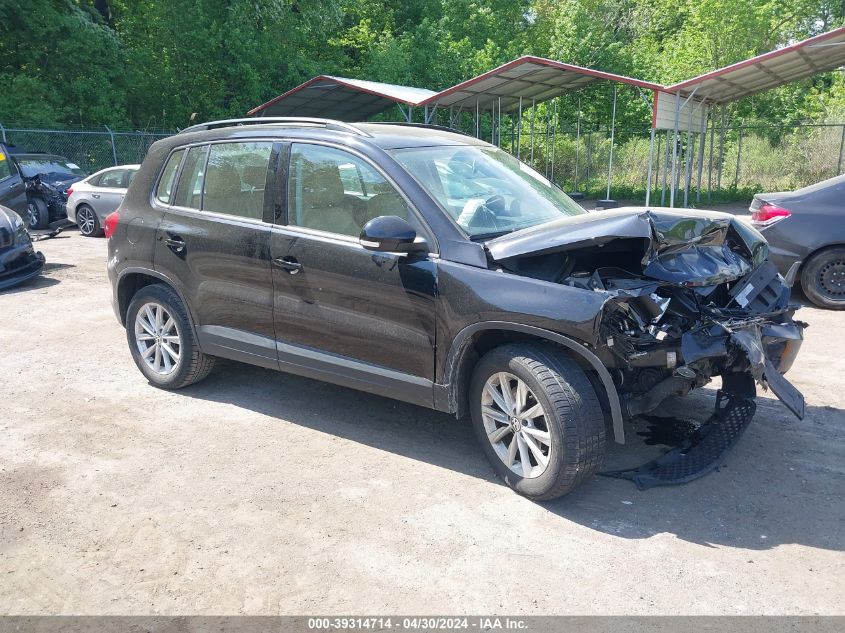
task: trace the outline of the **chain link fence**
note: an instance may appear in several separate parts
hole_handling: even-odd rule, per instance
[[[162,131],[113,131],[106,128],[102,130],[80,129],[64,130],[5,127],[0,122],[0,136],[4,143],[15,146],[20,152],[49,153],[66,157],[91,174],[108,166],[141,163],[151,144],[174,133]]]

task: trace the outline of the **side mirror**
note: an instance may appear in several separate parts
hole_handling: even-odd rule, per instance
[[[403,253],[408,253],[428,250],[425,240],[417,239],[415,229],[404,219],[397,216],[380,216],[369,221],[364,225],[359,238],[360,244],[367,250],[382,252]]]

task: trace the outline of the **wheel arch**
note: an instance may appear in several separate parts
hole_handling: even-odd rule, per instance
[[[179,288],[168,277],[154,270],[143,268],[128,268],[121,272],[117,282],[117,299],[118,313],[122,325],[126,326],[126,316],[132,299],[143,287],[159,283],[165,284],[177,294],[185,307],[191,322],[191,326],[195,331],[195,317],[191,306]]]
[[[441,407],[461,417],[468,411],[466,393],[472,371],[480,357],[489,350],[507,343],[530,340],[556,344],[561,347],[581,366],[595,371],[605,394],[596,394],[608,405],[612,419],[614,440],[621,445],[625,443],[622,411],[617,391],[611,375],[598,357],[585,345],[563,335],[537,327],[517,323],[496,321],[475,323],[465,327],[456,336],[448,352],[443,371],[443,383],[446,387],[446,401]]]

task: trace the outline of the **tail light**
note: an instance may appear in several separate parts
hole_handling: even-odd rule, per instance
[[[104,223],[104,234],[106,238],[110,238],[114,233],[117,227],[119,219],[119,215],[117,211],[115,211],[106,216]]]
[[[66,190],[66,195],[69,197],[73,192],[73,188],[71,187]]]
[[[764,202],[760,207],[752,212],[751,219],[753,225],[763,227],[767,227],[786,218],[791,216],[791,211],[768,202]]]

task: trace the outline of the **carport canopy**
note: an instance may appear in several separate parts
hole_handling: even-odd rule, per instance
[[[324,75],[320,75],[249,111],[248,116],[274,116],[321,117],[349,121],[363,121],[396,105],[415,106],[437,93],[431,90],[377,82]]]
[[[651,90],[662,89],[660,85],[654,83],[534,56],[524,56],[440,92],[428,98],[421,105],[473,109],[478,105],[489,110],[494,102],[497,110],[505,112],[517,109],[522,101],[539,103],[569,92],[577,91],[598,81],[605,80]]]
[[[845,65],[845,26],[834,30],[684,81],[665,88],[665,92],[686,95],[695,93],[695,99],[715,104],[724,104],[818,74],[830,71]]]

